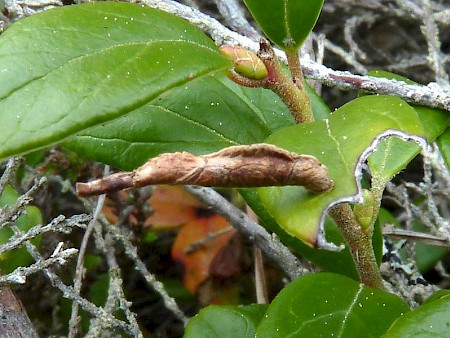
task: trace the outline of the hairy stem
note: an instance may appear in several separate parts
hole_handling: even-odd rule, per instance
[[[305,82],[301,66],[301,62],[299,56],[297,48],[292,50],[287,50],[286,53],[288,64],[291,74],[292,80],[295,85],[299,90],[301,109],[305,118],[305,119],[309,120],[304,122],[310,122],[314,121],[314,119],[311,105],[310,100],[305,88]]]
[[[300,59],[299,57],[298,50],[296,49],[294,50],[287,50],[286,53],[288,64],[288,66],[290,70],[292,79],[295,85],[302,91],[304,90],[304,82]]]
[[[267,40],[262,39],[260,42],[260,49],[258,52],[258,56],[263,62],[267,69],[268,75],[265,81],[265,87],[275,92],[284,102],[290,111],[297,123],[313,122],[314,118],[311,109],[309,99],[304,90],[304,85],[301,89],[284,73],[280,63],[273,49]],[[298,67],[297,69],[295,74],[298,74]]]
[[[376,261],[372,244],[372,234],[373,224],[365,229],[359,224],[352,209],[348,203],[336,206],[331,209],[330,213],[344,237],[345,241],[349,248],[356,266],[361,282],[368,286],[380,288],[384,288],[382,278]],[[292,101],[297,99],[302,106],[302,110],[308,118],[309,121],[314,121],[310,102],[305,90],[304,80],[300,61],[297,50],[289,50],[285,52],[292,77],[292,83],[297,87],[301,97],[291,96]]]
[[[357,269],[361,282],[368,286],[383,289],[383,281],[376,261],[372,244],[372,231],[364,231],[355,218],[353,211],[351,209],[349,204],[341,204],[332,208],[330,213],[344,237],[347,244],[348,245]]]

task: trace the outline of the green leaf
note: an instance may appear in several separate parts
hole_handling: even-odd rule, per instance
[[[302,44],[314,27],[319,16],[324,0],[244,0],[245,3],[252,15],[269,39],[283,49],[297,49]]]
[[[372,176],[372,184],[382,188],[384,188],[385,184],[389,181],[404,168],[414,158],[418,155],[421,149],[419,145],[411,143],[407,143],[397,138],[391,138],[382,141],[378,147],[376,152],[371,155],[368,159],[368,164],[369,164]]]
[[[102,2],[56,8],[30,17],[13,24],[0,38],[0,71],[2,78],[0,86],[0,158],[23,153],[57,142],[75,133],[95,125],[109,121],[140,107],[168,90],[194,79],[229,67],[229,61],[219,53],[213,42],[196,28],[184,20],[164,12],[128,3]]]
[[[417,242],[414,246],[414,259],[417,265],[418,270],[423,274],[430,270],[442,259],[448,254],[448,248],[435,246],[423,243]],[[428,233],[429,231],[427,227],[423,225],[420,221],[415,219],[413,222],[413,230],[415,231]]]
[[[268,212],[261,201],[256,190],[257,189],[240,189],[239,191],[247,203],[257,215],[263,225],[268,229],[273,232],[287,245],[298,254],[307,259],[319,267],[329,272],[332,272],[347,276],[355,280],[359,281],[359,276],[352,257],[347,246],[343,250],[337,251],[322,250],[313,248],[302,241],[286,233]],[[344,244],[343,236],[333,221],[327,217],[325,221],[325,238],[327,242],[331,242],[338,246]],[[381,264],[382,254],[382,237],[380,224],[376,221],[372,238],[372,243],[378,263]]]
[[[374,219],[377,215],[374,215],[375,203],[378,203],[378,201],[375,201],[372,193],[368,189],[363,189],[363,203],[355,205],[353,212],[358,222],[365,230],[372,226]]]
[[[33,262],[33,259],[24,246],[22,246],[17,249],[4,252],[0,254],[0,267],[1,273],[6,274],[11,272],[21,266],[26,266]],[[42,215],[39,209],[34,206],[26,206],[26,214],[22,215],[16,220],[15,225],[21,230],[26,232],[34,226],[42,223]],[[8,184],[3,191],[2,195],[0,197],[0,208],[6,208],[15,204],[20,195]],[[14,234],[12,230],[5,225],[0,230],[0,245],[7,243],[10,238]],[[35,245],[39,247],[41,236],[38,236],[30,241]]]
[[[358,188],[359,180],[355,179],[356,167],[362,155],[380,134],[385,133],[390,134],[392,130],[400,130],[406,133],[417,135],[423,135],[421,123],[415,111],[401,99],[388,96],[364,96],[351,101],[334,112],[328,120],[288,127],[273,134],[266,141],[296,153],[312,155],[318,158],[328,169],[329,175],[334,182],[334,188],[329,192],[322,194],[313,194],[301,187],[267,187],[258,189],[260,198],[273,218],[291,235],[303,240],[311,245],[316,245],[319,231],[319,225],[323,223],[325,212],[330,206],[338,202],[360,202],[361,198]]]
[[[362,335],[365,337],[378,337],[385,332],[396,318],[409,311],[408,306],[398,297],[382,290],[366,287],[344,276],[328,273],[318,273],[305,276],[293,282],[283,289],[272,302],[263,319],[257,329],[257,337],[261,338],[268,337],[272,338],[281,337],[354,337]]]
[[[383,337],[387,338],[390,337],[394,338],[401,337],[413,337],[417,338],[421,337],[425,338],[432,337],[440,337],[445,338],[450,336],[450,295],[446,295],[436,300],[429,302],[410,312],[404,316],[396,320]]]
[[[108,273],[103,273],[96,277],[98,278],[89,286],[89,292],[90,296],[89,298],[92,302],[98,306],[100,306],[104,305],[107,300],[108,296],[108,292],[110,281],[110,274]]]
[[[311,106],[315,120],[320,120],[327,119],[331,113],[330,109],[329,108],[325,103],[321,97],[317,94],[313,88],[306,83],[305,82],[305,86],[306,92],[310,100]]]
[[[437,139],[437,143],[441,152],[442,156],[447,167],[450,171],[450,128],[449,128]]]
[[[442,109],[433,108],[412,104],[411,105],[416,111],[420,120],[421,120],[425,133],[428,142],[432,142],[440,135],[445,131],[450,124],[450,114],[446,111]],[[385,78],[393,80],[402,81],[410,85],[419,85],[419,84],[409,79],[394,73],[392,73],[385,71],[376,70],[374,71],[370,71],[368,75],[381,78]]]
[[[130,171],[143,164],[150,158],[166,152],[187,151],[196,154],[210,153],[232,145],[259,143],[276,130],[294,124],[292,116],[279,98],[271,91],[258,88],[247,88],[239,86],[219,73],[215,77],[209,76],[191,82],[184,86],[174,89],[134,112],[109,123],[84,131],[63,145],[90,158]]]
[[[450,296],[450,290],[442,289],[435,292],[421,304],[423,305],[438,300],[444,297]]]
[[[229,338],[251,338],[255,337],[256,328],[263,316],[267,308],[267,305],[259,304],[244,306],[219,306],[211,305],[201,310],[196,316],[191,319],[186,327],[184,338],[191,338],[204,337],[213,338],[220,338],[224,337]]]
[[[448,249],[427,244],[418,242],[414,246],[414,258],[419,272],[423,274],[433,268],[437,262],[445,257],[448,253]],[[384,208],[380,208],[378,219],[382,226],[386,224],[392,225],[396,228],[401,228],[401,225],[394,215]],[[427,232],[427,228],[416,219],[413,219],[413,230],[420,232]],[[407,252],[404,248],[399,251],[402,259],[406,261],[409,256],[409,252]]]
[[[368,161],[374,182],[383,186],[404,168],[420,151],[420,146],[410,143],[406,143],[394,138],[382,141],[377,150],[369,157]],[[415,109],[422,124],[428,142],[433,142],[450,124],[450,114],[442,109],[431,108],[417,105],[410,105]],[[375,77],[391,79],[404,82],[411,85],[418,85],[415,82],[396,74],[384,71],[373,71],[368,74]]]

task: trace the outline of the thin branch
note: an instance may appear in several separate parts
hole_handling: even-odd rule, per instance
[[[119,308],[124,312],[125,316],[130,324],[134,329],[133,336],[138,338],[142,338],[143,334],[140,329],[136,318],[136,314],[131,311],[130,306],[133,304],[127,300],[123,290],[123,280],[120,274],[120,267],[117,265],[109,269],[110,279],[110,290],[115,291],[114,294],[109,297],[111,305],[113,305],[112,301],[115,299],[119,302]]]
[[[81,289],[83,276],[85,271],[84,266],[84,259],[89,239],[93,231],[95,225],[103,207],[106,195],[102,194],[99,198],[91,220],[89,223],[84,235],[80,246],[79,253],[77,260],[76,268],[76,272],[74,280],[74,289],[79,296]],[[78,312],[78,305],[76,302],[72,302],[72,310],[71,317],[69,321],[69,332],[68,337],[75,338],[77,334],[78,330],[79,321]],[[109,175],[109,167],[107,164],[104,169],[104,175]]]
[[[264,258],[261,250],[254,243],[253,246],[254,270],[255,286],[256,300],[258,304],[269,304],[269,301],[267,289],[266,276],[264,266]],[[256,222],[258,221],[258,217],[254,211],[246,204],[246,212],[249,217],[252,221]]]
[[[64,284],[60,278],[48,268],[44,268],[43,271],[52,284],[62,292],[64,297],[75,301],[86,311],[92,315],[102,320],[105,324],[105,325],[131,333],[132,331],[129,325],[121,320],[119,320],[106,313],[103,309],[98,307],[92,303],[78,295],[71,286]],[[45,260],[39,253],[35,246],[31,242],[27,242],[26,245],[28,251],[37,262]],[[21,230],[14,225],[12,228],[16,234],[20,234]]]
[[[12,157],[7,163],[6,168],[4,172],[0,178],[0,195],[2,195],[3,191],[8,183],[19,167],[23,162],[23,158],[19,157]]]
[[[239,1],[235,0],[214,0],[214,4],[215,3],[220,13],[226,21],[229,26],[237,32],[254,40],[259,40],[260,36],[253,26],[252,27],[245,17],[243,10]]]
[[[85,223],[89,222],[91,220],[91,216],[87,215],[76,215],[66,219],[62,214],[54,219],[47,225],[37,225],[32,228],[25,233],[17,235],[13,235],[8,241],[8,242],[0,246],[0,254],[17,248],[25,242],[30,240],[40,235],[50,232],[61,232],[66,234],[71,232],[72,228],[77,227],[81,228],[86,227]]]
[[[102,309],[85,299],[79,296],[72,287],[67,285],[52,271],[50,267],[44,267],[42,270],[51,283],[62,292],[63,296],[76,302],[87,312],[92,315],[101,319],[105,324],[105,325],[131,334],[133,331],[130,325],[109,315]],[[16,210],[14,214],[11,214],[9,219],[6,219],[10,222],[18,217],[23,211],[26,206],[33,200],[32,195],[45,183],[45,179],[41,178],[23,195],[19,199],[15,206],[11,208]],[[43,264],[46,260],[39,252],[37,248],[29,241],[25,241],[24,243],[27,250],[36,262],[36,264]],[[13,231],[16,238],[22,237],[26,234],[13,223],[8,225]],[[11,209],[6,210],[10,211]]]
[[[337,71],[326,67],[306,58],[302,62],[303,74],[307,77],[318,81],[326,85],[344,90],[361,90],[370,93],[386,94],[397,96],[409,102],[437,108],[441,108],[450,111],[450,90],[445,89],[434,83],[431,83],[426,86],[421,86],[407,85],[403,82],[372,77],[355,75],[349,72]],[[184,18],[211,36],[218,45],[228,44],[233,45],[239,45],[252,51],[257,52],[259,48],[259,44],[246,37],[240,35],[230,30],[222,25],[216,20],[196,10],[173,1],[163,0],[142,0],[140,2],[151,7],[160,9]],[[283,62],[287,62],[283,51],[276,50],[277,54]]]
[[[356,56],[363,60],[367,60],[367,56],[365,52],[360,49],[358,45],[353,38],[353,33],[356,32],[357,28],[360,24],[365,22],[372,23],[376,20],[377,16],[372,15],[371,13],[365,15],[356,17],[356,16],[351,17],[350,19],[346,20],[344,28],[344,38],[350,48],[351,54],[352,56],[356,57]]]
[[[184,253],[188,254],[193,252],[204,246],[208,245],[208,242],[210,242],[221,236],[229,233],[235,231],[235,229],[231,226],[216,232],[210,232],[204,237],[196,241],[195,241],[185,248]]]
[[[5,208],[0,210],[0,226],[5,226],[16,220],[17,218],[25,212],[25,208],[33,199],[32,195],[42,186],[46,183],[47,179],[43,177],[38,180],[26,193],[20,196],[14,205]]]
[[[445,65],[442,59],[441,44],[439,36],[439,30],[437,25],[432,15],[432,11],[431,6],[429,0],[420,0],[421,4],[423,8],[423,13],[422,17],[423,21],[422,32],[424,35],[428,44],[429,58],[428,58],[435,75],[436,80],[439,85],[449,88],[449,77],[446,72]]]
[[[45,269],[55,264],[62,265],[70,258],[75,255],[79,251],[73,248],[72,248],[61,251],[47,259],[39,261],[27,267],[18,267],[12,272],[4,276],[0,276],[0,286],[4,286],[6,284],[25,284],[28,276],[35,273],[40,272]]]
[[[292,280],[310,272],[303,268],[300,262],[280,240],[274,235],[269,234],[262,226],[254,222],[243,212],[237,208],[213,189],[209,188],[194,186],[186,186],[185,188],[194,196],[207,205],[213,208],[213,210],[225,218],[238,230],[246,236],[260,248],[264,253],[268,257],[278,264]]]
[[[5,0],[5,6],[7,9],[10,16],[14,18],[14,20],[18,20],[37,13],[38,12],[56,7],[63,6],[63,2],[59,0],[21,0],[23,1]]]
[[[95,223],[94,234],[96,246],[103,254],[106,258],[107,266],[108,264],[110,278],[107,299],[103,308],[108,314],[113,315],[116,311],[118,307],[123,310],[127,319],[130,324],[130,328],[134,337],[142,337],[143,335],[136,320],[136,315],[131,311],[130,306],[131,305],[127,300],[123,290],[123,281],[120,275],[120,268],[116,260],[113,236],[110,231],[111,225],[107,224],[104,228],[106,233],[103,237],[102,229],[102,225],[105,221],[101,215],[101,223]],[[109,328],[105,326],[101,318],[94,318],[91,322],[86,337],[102,337]]]
[[[317,41],[317,45],[322,44],[324,49],[326,49],[331,52],[343,59],[344,62],[353,67],[356,72],[363,75],[367,73],[367,69],[355,58],[355,56],[345,50],[341,47],[337,45],[325,38],[323,34],[318,35],[313,32],[312,31],[311,36]],[[316,63],[319,65],[323,65],[323,55],[321,58],[317,58]],[[305,70],[304,62],[307,62],[302,59],[302,66]]]
[[[397,96],[408,102],[414,103],[435,108],[439,108],[450,111],[450,90],[441,87],[435,83],[430,83],[425,86],[409,85],[401,81],[394,80],[390,80],[383,78],[377,78],[369,76],[363,76],[355,75],[349,72],[332,70],[322,65],[312,64],[312,61],[307,60],[303,64],[303,68],[305,76],[318,81],[326,85],[344,90],[360,90],[371,93],[383,94]]]
[[[387,235],[395,238],[408,239],[427,244],[435,246],[450,248],[450,238],[439,237],[425,233],[418,232],[391,227],[383,227],[383,235]]]
[[[133,260],[135,267],[142,275],[150,287],[152,287],[161,297],[167,309],[169,310],[186,326],[188,319],[181,310],[178,306],[174,298],[169,295],[165,289],[163,283],[157,280],[153,274],[149,272],[146,266],[138,256],[136,247],[127,239],[126,235],[123,234],[121,229],[116,226],[109,225],[109,230],[114,239],[121,242],[125,250],[126,255]],[[107,221],[105,224],[109,224]]]
[[[253,249],[254,261],[254,270],[256,290],[256,298],[257,304],[268,304],[270,303],[267,292],[266,277],[264,269],[264,259],[261,250],[254,245]]]

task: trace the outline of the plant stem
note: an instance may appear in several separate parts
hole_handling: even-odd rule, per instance
[[[294,83],[299,90],[299,93],[301,97],[300,99],[303,106],[302,111],[309,115],[313,122],[314,120],[312,109],[309,97],[305,89],[305,82],[301,66],[301,63],[299,55],[299,49],[291,49],[285,51],[287,56],[288,66],[290,70],[293,83]]]
[[[260,42],[260,49],[258,52],[258,57],[262,60],[268,71],[268,76],[265,80],[265,87],[275,92],[284,102],[290,111],[297,123],[313,122],[314,118],[312,112],[309,99],[304,89],[303,82],[301,81],[296,81],[301,84],[301,88],[292,81],[283,71],[280,63],[273,49],[267,40],[262,39]],[[298,77],[298,68],[293,75],[294,76]],[[298,67],[300,61],[298,60]]]
[[[286,54],[288,63],[288,66],[290,70],[292,79],[295,85],[302,91],[304,90],[304,83],[303,72],[302,72],[300,60],[297,49],[293,50],[286,50]]]
[[[383,282],[375,257],[372,242],[373,224],[365,230],[358,222],[349,204],[345,203],[332,208],[330,213],[341,232],[349,248],[356,266],[361,282],[368,286],[384,289]],[[285,50],[289,67],[292,77],[292,82],[298,89],[303,112],[309,112],[308,120],[314,121],[310,102],[305,90],[305,85],[298,50],[293,49],[291,50]]]
[[[361,282],[368,286],[382,289],[384,288],[382,278],[378,268],[372,244],[372,231],[364,231],[363,229],[357,221],[348,203],[335,206],[331,209],[330,214],[336,223],[342,234],[349,248],[356,266]]]
[[[297,124],[308,122],[314,122],[314,118],[310,101],[305,89],[305,85],[298,50],[294,49],[285,51],[287,56],[288,63],[292,78],[292,80],[285,74],[273,49],[267,40],[262,39],[260,42],[260,48],[258,52],[258,56],[264,64],[268,73],[267,77],[261,80],[249,79],[233,71],[229,75],[234,81],[248,87],[257,87],[262,86],[272,90],[281,98],[288,108],[295,119]],[[361,282],[368,286],[384,289],[383,281],[376,261],[372,244],[372,240],[373,224],[364,229],[357,220],[354,213],[349,204],[342,204],[332,208],[330,213],[342,233],[351,253],[357,269]]]

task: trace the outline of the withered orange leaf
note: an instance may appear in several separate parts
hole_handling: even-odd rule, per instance
[[[104,204],[102,208],[102,212],[109,223],[114,224],[118,221],[120,212],[121,212],[119,204],[127,205],[126,201],[129,197],[128,192],[124,191],[118,191],[116,195],[116,201],[115,201],[108,197],[105,198]],[[127,220],[132,224],[135,225],[138,223],[135,216],[132,212]],[[137,209],[135,207],[134,211]]]
[[[173,259],[183,264],[184,270],[183,279],[183,283],[189,292],[195,293],[199,285],[209,277],[209,272],[211,263],[217,254],[228,242],[231,237],[235,234],[235,230],[222,234],[211,239],[207,235],[213,234],[230,227],[230,224],[222,217],[218,215],[214,215],[206,218],[197,218],[187,223],[179,232],[172,249],[172,255]],[[206,238],[208,238],[203,244],[189,254],[185,251],[193,244]]]
[[[233,236],[228,242],[216,255],[212,261],[210,266],[209,273],[211,276],[221,278],[228,278],[232,276],[236,275],[240,272],[241,266],[240,262],[241,260],[242,254],[241,239],[237,236]]]
[[[158,185],[149,200],[150,206],[154,213],[145,221],[145,226],[150,226],[155,230],[161,230],[175,227],[183,225],[197,218],[197,209],[206,207],[203,204],[190,194],[181,186],[174,186]]]

